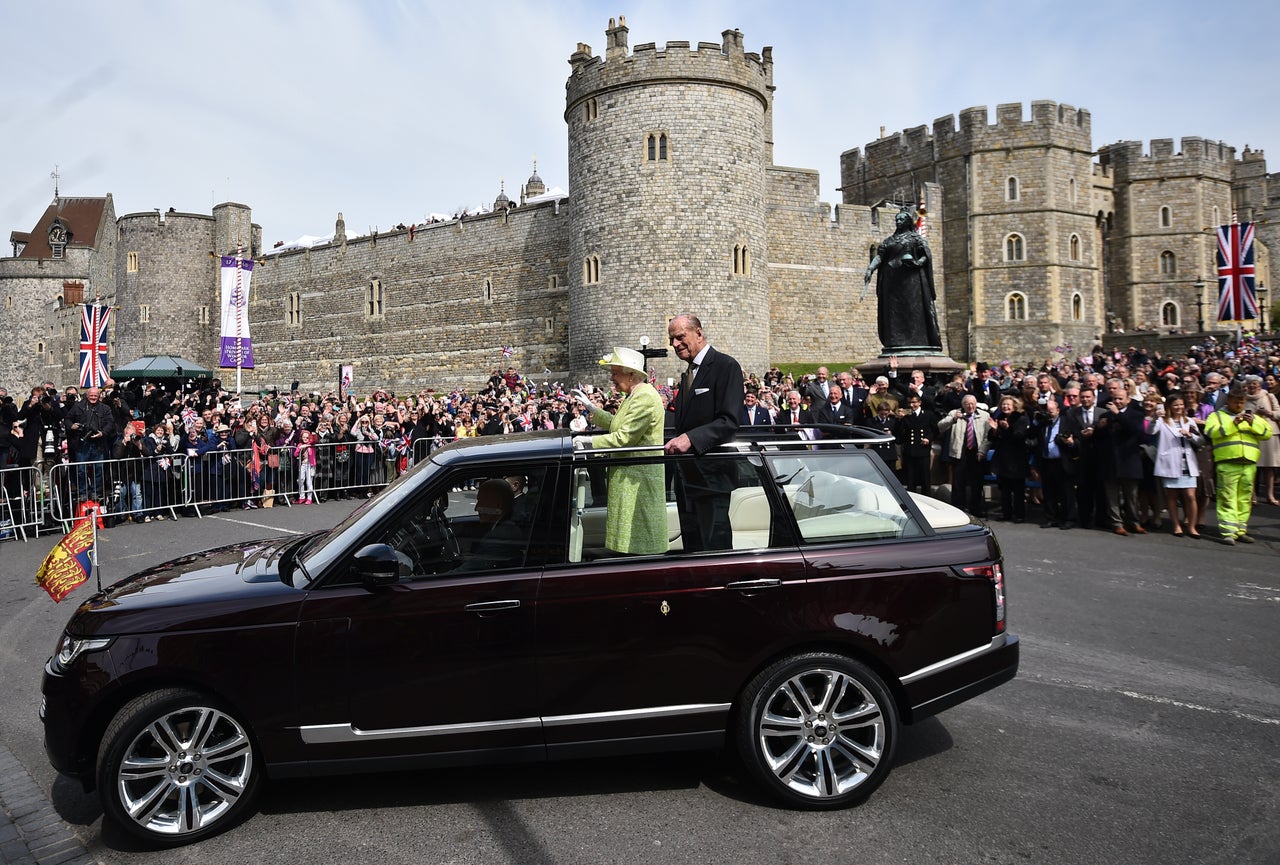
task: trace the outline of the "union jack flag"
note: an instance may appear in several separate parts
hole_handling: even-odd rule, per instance
[[[1217,227],[1218,248],[1217,257],[1219,289],[1219,296],[1217,320],[1223,322],[1258,318],[1256,294],[1256,271],[1254,249],[1254,223],[1234,223]]]
[[[93,304],[82,304],[80,352],[80,387],[101,387],[107,378],[108,340],[108,325],[111,311],[110,307]]]

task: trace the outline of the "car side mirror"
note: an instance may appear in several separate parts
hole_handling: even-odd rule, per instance
[[[403,576],[408,575],[412,569],[408,558],[387,544],[371,544],[360,549],[353,557],[351,571],[367,589],[394,584]]]

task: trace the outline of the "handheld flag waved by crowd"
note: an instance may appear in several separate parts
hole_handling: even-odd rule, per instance
[[[45,590],[55,602],[60,602],[68,593],[88,579],[96,543],[96,521],[90,516],[79,521],[53,548],[36,572],[35,583]]]
[[[1236,223],[1219,226],[1217,232],[1218,247],[1217,254],[1219,293],[1217,321],[1221,322],[1238,321],[1258,318],[1253,223]]]
[[[107,379],[108,349],[108,327],[111,311],[110,306],[94,304],[82,304],[81,335],[79,357],[80,361],[79,376],[81,387],[102,387]]]

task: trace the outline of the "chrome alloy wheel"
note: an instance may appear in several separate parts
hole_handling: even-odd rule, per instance
[[[206,829],[230,812],[246,791],[254,771],[252,746],[246,731],[233,719],[219,710],[204,706],[185,706],[164,713],[145,726],[129,744],[116,772],[116,786],[120,804],[130,819],[149,834],[180,836]]]
[[[844,796],[863,784],[881,763],[886,744],[886,719],[878,699],[857,679],[838,669],[819,667],[805,669],[782,681],[767,699],[758,718],[756,731],[759,753],[776,778],[789,789],[805,797],[818,800]]]

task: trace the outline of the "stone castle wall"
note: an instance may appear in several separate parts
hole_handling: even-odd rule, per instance
[[[249,310],[258,369],[243,373],[246,390],[301,383],[306,388],[336,389],[339,364],[353,363],[356,391],[382,385],[398,391],[463,384],[482,385],[494,368],[512,363],[529,373],[567,370],[570,335],[565,254],[569,219],[564,204],[549,203],[422,227],[412,237],[404,231],[265,257],[254,272]],[[382,312],[369,312],[369,290],[376,280],[382,291]],[[288,304],[296,292],[300,306],[300,324],[290,324]],[[500,355],[502,345],[515,349],[509,362]]]

